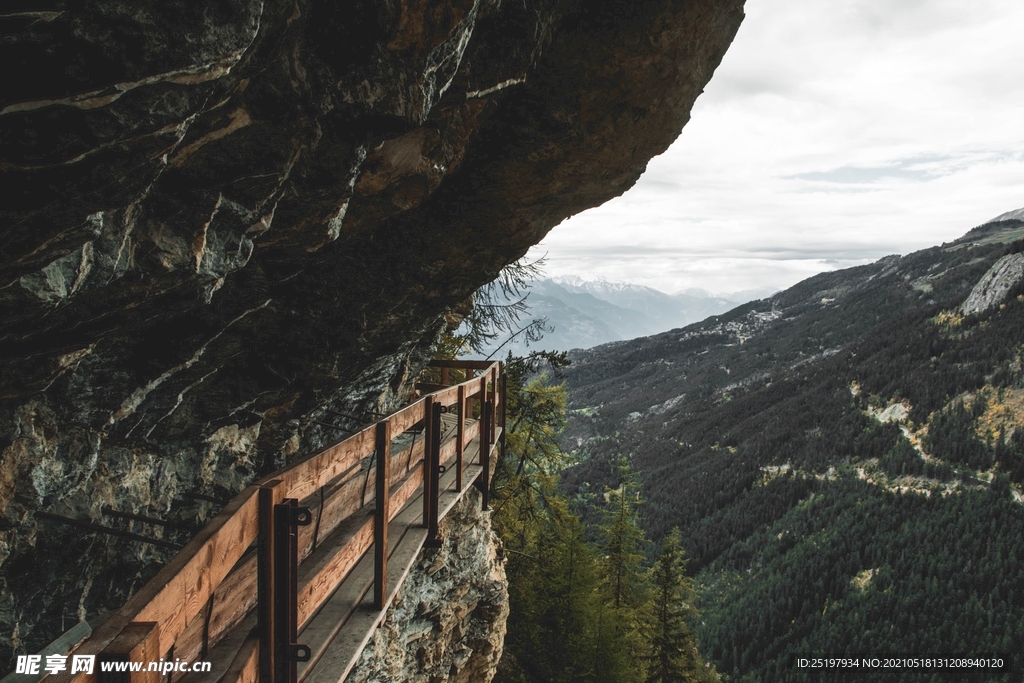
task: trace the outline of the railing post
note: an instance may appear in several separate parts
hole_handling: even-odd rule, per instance
[[[425,460],[428,464],[425,480],[425,494],[428,498],[427,535],[424,546],[431,547],[439,547],[443,544],[439,532],[439,491],[440,465],[441,425],[442,406],[438,401],[431,404],[430,418],[432,439],[427,445],[429,450],[425,455]],[[426,484],[429,479],[429,488]]]
[[[506,407],[507,393],[507,375],[505,374],[503,366],[499,366],[501,379],[500,398],[501,409],[500,416],[500,424],[502,431],[502,444],[504,444],[507,413]]]
[[[260,636],[259,661],[259,683],[274,683],[275,630],[274,571],[276,566],[274,561],[275,553],[274,547],[276,538],[274,509],[283,497],[283,483],[279,480],[271,480],[258,490],[259,533],[258,538],[257,571],[258,628]]]
[[[485,374],[480,377],[479,401],[480,413],[480,420],[483,420],[484,411],[487,398],[487,375]],[[484,444],[484,435],[483,426],[481,423],[480,438],[480,443]]]
[[[480,454],[479,459],[482,469],[477,482],[477,486],[482,495],[482,509],[487,509],[489,505],[490,451],[491,447],[487,436],[490,432],[493,407],[492,401],[484,401],[481,410],[481,427],[479,440]]]
[[[458,407],[456,428],[457,426],[456,437],[456,490],[461,493],[463,490],[464,448],[466,399],[465,392],[465,386],[460,384],[457,391],[457,402]]]
[[[313,516],[308,508],[299,508],[297,499],[289,498],[274,506],[274,604],[274,645],[276,649],[274,656],[274,683],[297,683],[297,662],[308,661],[310,654],[309,646],[297,644],[298,546],[297,527],[310,524]]]
[[[291,563],[292,536],[287,514],[293,499],[287,499],[276,505],[273,510],[274,522],[274,582],[272,597],[274,604],[274,621],[272,627],[274,635],[274,656],[273,683],[291,683],[288,676],[290,660],[288,650],[288,646],[292,640],[290,629],[293,613],[292,606],[289,594],[293,578]]]
[[[297,526],[309,525],[313,517],[308,509],[299,507],[296,499],[283,499],[284,485],[280,480],[274,480],[259,489],[259,520],[260,528],[257,559],[258,623],[260,637],[259,676],[260,683],[295,683],[297,679],[297,662],[309,660],[310,648],[297,643],[297,579],[298,549]]]
[[[507,376],[504,371],[504,366],[499,366],[501,380],[500,397],[500,423],[501,429],[500,446],[501,450],[500,452],[501,462],[504,466],[506,435],[507,403]]]
[[[497,366],[495,365],[490,373],[491,377],[491,384],[490,399],[491,413],[489,423],[489,443],[494,444],[496,437],[496,412],[498,385],[498,381]]]
[[[447,386],[449,385],[450,377],[450,371],[448,367],[443,366],[440,369],[440,384]]]
[[[374,546],[375,550],[374,559],[374,607],[379,610],[383,609],[387,598],[388,525],[390,518],[390,420],[383,420],[376,425],[376,468]]]
[[[424,453],[422,462],[423,494],[423,517],[422,522],[423,526],[429,528],[431,491],[430,462],[435,440],[439,442],[439,434],[435,433],[436,429],[434,425],[433,416],[434,400],[428,394],[425,398],[424,413]]]

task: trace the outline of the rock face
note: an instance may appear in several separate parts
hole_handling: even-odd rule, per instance
[[[442,522],[440,531],[445,540],[440,549],[424,549],[381,626],[376,632],[347,679],[348,683],[473,683],[491,680],[501,655],[508,611],[508,593],[500,542],[491,529],[489,512],[481,512],[481,495],[472,488]]]
[[[961,307],[961,312],[965,314],[980,313],[998,304],[1004,300],[1011,289],[1024,279],[1024,253],[1008,254],[997,261],[975,286]]]
[[[678,134],[742,20],[742,0],[516,0],[351,0],[223,0],[213,3],[154,0],[53,1],[46,9],[1,14],[0,158],[2,262],[0,266],[0,662],[17,652],[34,651],[74,623],[120,604],[174,550],[77,527],[38,511],[180,544],[246,481],[353,429],[357,422],[325,412],[385,411],[402,400],[450,311],[566,217],[624,192]],[[128,521],[116,513],[137,513],[183,526]]]

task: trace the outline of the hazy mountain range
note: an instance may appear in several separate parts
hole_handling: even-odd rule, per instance
[[[553,329],[540,341],[527,347],[519,338],[501,347],[500,355],[505,355],[509,350],[518,355],[534,349],[559,350],[584,349],[605,343],[647,336],[683,326],[729,310],[748,301],[769,296],[777,290],[768,287],[717,295],[696,287],[671,295],[649,287],[629,283],[613,282],[604,279],[590,280],[571,275],[540,279],[532,282],[526,293],[529,311],[523,320],[545,318]],[[506,340],[497,339],[488,352]]]

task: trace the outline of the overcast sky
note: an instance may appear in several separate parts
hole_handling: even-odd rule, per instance
[[[815,273],[869,262],[888,254],[905,253],[950,240],[1005,211],[1024,207],[1024,0],[747,0],[744,23],[678,140],[666,153],[652,160],[638,184],[623,196],[559,224],[530,255],[548,254],[547,275],[574,274],[633,282],[672,292],[695,286],[719,293],[763,286],[786,287]]]

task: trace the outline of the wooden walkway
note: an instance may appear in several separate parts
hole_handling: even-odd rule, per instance
[[[146,671],[103,678],[98,673],[48,676],[45,683],[99,681],[211,683],[338,683],[346,678],[424,546],[440,546],[439,522],[473,484],[483,493],[485,507],[494,460],[492,455],[503,437],[504,377],[500,362],[439,361],[441,384],[421,385],[430,394],[326,450],[302,459],[244,489],[159,573],[70,654],[96,654],[98,661],[210,661],[212,672],[168,675]],[[449,376],[466,376],[460,384],[447,387]]]

